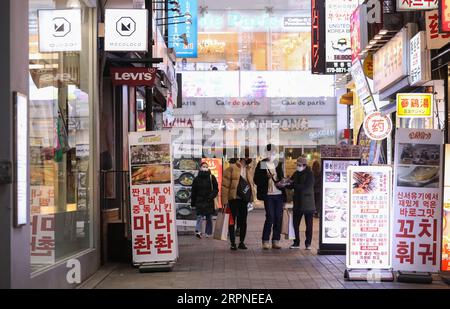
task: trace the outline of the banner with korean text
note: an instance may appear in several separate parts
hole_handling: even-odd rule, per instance
[[[394,199],[393,248],[393,269],[401,271],[438,272],[440,267],[440,253],[442,218],[442,182],[443,132],[436,130],[414,129],[397,129],[395,152]]]
[[[130,193],[132,240],[133,264],[155,262],[167,262],[176,260],[178,256],[178,250],[173,188],[171,144],[171,137],[169,131],[153,132],[129,132],[130,183]]]
[[[391,266],[391,233],[392,201],[391,192],[392,168],[388,166],[351,166],[347,169],[349,192],[349,204],[347,250],[346,264],[348,269],[389,269]]]

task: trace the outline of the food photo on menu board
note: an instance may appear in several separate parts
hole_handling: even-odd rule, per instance
[[[399,149],[400,157],[397,175],[397,186],[404,187],[414,187],[435,188],[439,188],[440,152],[440,145],[410,144],[399,144]]]

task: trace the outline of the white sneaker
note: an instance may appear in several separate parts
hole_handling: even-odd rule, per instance
[[[201,239],[202,237],[201,233],[200,232],[196,232],[195,235],[197,238]]]
[[[306,246],[306,250],[311,250],[312,249],[310,245],[308,246]]]
[[[263,249],[266,250],[270,249],[270,244],[268,243],[263,243],[262,246]]]
[[[205,237],[208,238],[212,237],[212,235],[206,234]]]
[[[300,249],[300,246],[298,245],[292,245],[288,248],[291,249]]]

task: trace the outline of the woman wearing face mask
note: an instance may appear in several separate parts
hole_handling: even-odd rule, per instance
[[[247,248],[244,242],[245,241],[247,226],[247,218],[248,210],[247,206],[249,202],[252,202],[252,197],[250,201],[243,200],[239,195],[238,188],[241,177],[249,186],[249,190],[251,190],[250,179],[249,166],[252,160],[248,158],[232,159],[229,161],[230,165],[224,172],[222,182],[222,202],[225,207],[230,207],[231,213],[233,220],[233,224],[229,226],[229,231],[231,247],[231,250],[243,249],[244,250]],[[239,246],[236,246],[235,237],[235,226],[236,222],[240,232],[239,234],[240,242]]]
[[[206,222],[205,233],[207,238],[211,236],[213,231],[212,216],[215,212],[214,205],[214,200],[218,194],[218,183],[216,178],[210,171],[207,163],[202,163],[197,176],[193,181],[191,197],[192,204],[191,206],[196,208],[197,217],[196,232],[196,238],[202,238],[202,223],[203,217],[206,217]]]
[[[293,200],[294,204],[293,211],[293,222],[295,234],[295,239],[293,245],[289,247],[292,249],[300,249],[300,240],[299,229],[302,217],[305,216],[306,226],[306,233],[305,246],[307,250],[311,250],[312,237],[313,231],[313,217],[315,212],[314,189],[314,176],[312,170],[307,165],[307,160],[301,157],[297,159],[297,171],[290,177],[293,182],[291,186],[294,190],[294,195]]]
[[[266,219],[264,225],[262,237],[262,246],[265,250],[270,249],[270,245],[269,241],[272,232],[272,249],[281,249],[279,243],[281,236],[281,227],[282,221],[283,205],[286,201],[286,194],[284,189],[277,188],[276,183],[283,179],[284,177],[283,169],[273,145],[269,144],[266,149],[269,154],[269,157],[259,162],[255,170],[254,181],[257,187],[257,198],[263,201],[266,213]]]

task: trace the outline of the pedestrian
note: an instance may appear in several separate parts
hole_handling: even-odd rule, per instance
[[[229,231],[231,247],[231,250],[243,249],[244,250],[247,248],[244,242],[246,237],[247,225],[248,203],[253,201],[251,187],[249,181],[250,177],[249,166],[252,160],[246,155],[246,158],[234,159],[229,160],[230,165],[224,172],[222,182],[222,202],[225,207],[230,207],[233,224],[229,224]],[[235,224],[239,229],[239,234],[240,242],[238,247],[236,246],[235,237]]]
[[[300,239],[299,230],[302,217],[304,216],[306,224],[305,243],[306,250],[311,250],[312,237],[313,233],[313,218],[315,210],[314,191],[314,176],[312,170],[307,165],[307,161],[304,157],[297,158],[297,171],[290,177],[293,182],[291,186],[294,190],[293,203],[293,221],[295,236],[294,244],[290,246],[290,249],[300,249]]]
[[[322,188],[323,178],[320,166],[320,163],[316,160],[315,160],[312,165],[312,169],[314,177],[314,194],[315,206],[316,210],[315,215],[316,218],[320,218],[320,217],[322,213]]]
[[[202,225],[203,217],[206,217],[206,221],[205,234],[207,238],[212,236],[213,228],[212,216],[215,212],[215,205],[214,200],[217,196],[219,191],[218,188],[218,183],[216,178],[210,171],[207,163],[203,162],[200,167],[197,177],[193,180],[191,195],[191,206],[196,208],[197,218],[196,229],[195,233],[197,238],[202,238]]]
[[[257,199],[264,201],[264,205],[266,214],[266,218],[263,229],[262,238],[262,247],[266,250],[270,248],[270,236],[272,233],[272,249],[282,249],[279,244],[281,236],[281,228],[282,222],[283,206],[286,201],[286,193],[284,188],[278,188],[276,184],[284,178],[284,174],[282,164],[279,159],[279,155],[273,145],[270,144],[265,148],[268,153],[268,157],[259,162],[257,165],[254,176],[254,182],[257,187]]]

